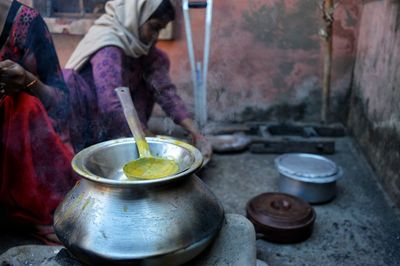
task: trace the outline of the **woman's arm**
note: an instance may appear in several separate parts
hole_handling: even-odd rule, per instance
[[[169,75],[169,69],[170,63],[167,55],[157,48],[153,48],[142,63],[144,67],[146,82],[154,92],[156,102],[161,106],[168,116],[172,118],[175,123],[183,127],[189,134],[193,142],[201,151],[206,160],[210,158],[212,154],[212,149],[211,145],[199,130],[195,122],[191,118],[183,101],[177,93],[176,87],[171,81]]]
[[[60,120],[66,119],[69,111],[69,98],[68,90],[63,78],[57,54],[49,31],[41,16],[35,11],[36,15],[33,20],[29,28],[29,32],[27,36],[25,47],[25,55],[23,60],[23,64],[25,66],[25,88],[33,95],[40,99],[51,117]]]
[[[180,122],[180,125],[188,131],[191,137],[193,143],[196,147],[200,149],[201,152],[204,157],[204,161],[208,161],[211,158],[212,154],[212,148],[211,144],[206,138],[203,134],[201,134],[193,120],[189,118],[186,118]]]
[[[169,75],[169,70],[170,62],[166,54],[160,50],[154,47],[151,50],[148,55],[143,57],[141,64],[144,71],[144,75],[146,83],[149,89],[153,90],[154,98],[155,100],[165,112],[176,124],[180,124],[185,119],[191,118],[184,102],[178,94],[175,86],[172,82]]]

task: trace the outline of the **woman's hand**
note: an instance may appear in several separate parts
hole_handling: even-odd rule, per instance
[[[193,144],[199,149],[203,156],[204,160],[204,162],[208,162],[211,158],[212,154],[212,148],[211,144],[206,138],[204,135],[197,133],[196,134],[192,134],[192,136]]]
[[[27,74],[24,68],[17,63],[16,63],[8,59],[0,62],[0,89],[2,94],[6,94],[8,95],[12,94],[16,94],[20,92],[25,89],[27,82],[28,84],[27,78]]]
[[[156,135],[148,129],[147,128],[143,128],[143,131],[146,137],[155,137]]]
[[[205,136],[200,133],[195,123],[192,119],[188,118],[186,118],[180,122],[181,126],[186,129],[189,133],[192,139],[193,144],[200,150],[204,158],[204,162],[206,162],[210,160],[212,155],[212,148],[211,143],[207,140]]]
[[[50,106],[52,98],[52,88],[44,84],[33,74],[25,69],[17,63],[11,60],[6,59],[8,60],[0,61],[0,96],[10,95],[17,94],[24,91],[34,96],[38,97],[43,104],[46,109],[49,105]]]

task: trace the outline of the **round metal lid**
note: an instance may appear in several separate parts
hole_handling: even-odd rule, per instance
[[[311,233],[316,216],[314,209],[305,201],[298,197],[283,193],[277,193],[273,192],[260,194],[249,201],[246,208],[247,216],[254,225],[258,233],[262,233],[271,240],[277,242],[295,242],[307,238]]]
[[[275,159],[275,164],[279,172],[284,175],[291,178],[302,181],[316,183],[323,183],[330,182],[334,181],[342,176],[342,172],[341,168],[337,166],[334,162],[322,156],[317,155],[313,154],[299,153],[291,153],[282,155]]]

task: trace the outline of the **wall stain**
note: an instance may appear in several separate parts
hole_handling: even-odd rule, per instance
[[[400,176],[396,173],[399,173],[400,169],[399,161],[400,157],[400,135],[396,127],[377,127],[373,119],[367,117],[368,111],[367,102],[363,102],[362,98],[353,95],[351,111],[349,117],[348,124],[351,125],[350,129],[355,138],[360,144],[361,148],[367,156],[372,167],[376,170],[378,177],[396,205],[400,207]],[[360,88],[356,88],[356,90],[360,90]]]
[[[306,10],[316,10],[316,5],[315,1],[306,0],[302,0],[297,3],[295,12],[290,12],[285,6],[284,0],[276,3],[271,7],[264,4],[255,10],[251,9],[242,13],[244,20],[244,28],[253,34],[254,38],[268,46],[285,49],[297,49],[310,50],[319,49],[319,42],[314,39],[318,31],[318,26],[320,22],[317,17],[311,16],[304,16]]]
[[[363,0],[362,2],[363,4],[367,4],[373,2],[381,2],[385,0]]]
[[[334,36],[335,38],[339,37],[344,39],[347,40],[347,47],[351,53],[352,52],[355,50],[356,41],[356,37],[352,28],[345,28],[340,21],[335,21],[334,24]]]
[[[283,76],[289,75],[293,70],[294,68],[295,63],[293,62],[283,62],[278,66],[280,71]]]
[[[352,27],[356,26],[357,22],[357,19],[353,17],[350,11],[346,9],[345,11],[346,13],[346,25],[350,27]]]
[[[400,27],[400,2],[399,4],[398,0],[392,2],[394,2],[394,3],[397,7],[396,24],[395,27],[395,32],[397,32]]]
[[[303,120],[306,108],[306,104],[302,103],[297,105],[293,105],[282,103],[283,104],[278,104],[266,110],[260,108],[249,106],[244,109],[240,114],[235,114],[235,120],[243,122],[248,121],[289,121],[287,120],[298,121]]]

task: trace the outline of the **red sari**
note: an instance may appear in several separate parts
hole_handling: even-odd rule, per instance
[[[0,37],[0,61],[8,59],[18,63],[39,78],[43,83],[54,88],[52,98],[52,104],[45,108],[39,99],[27,93],[23,92],[16,96],[4,96],[0,101],[0,137],[1,141],[0,158],[0,203],[1,211],[6,218],[39,225],[45,225],[52,224],[52,216],[55,209],[77,180],[72,171],[70,163],[73,156],[73,152],[62,138],[61,129],[68,115],[68,92],[62,77],[56,53],[49,33],[43,20],[35,10],[14,1],[11,6],[8,14],[6,23]]]

